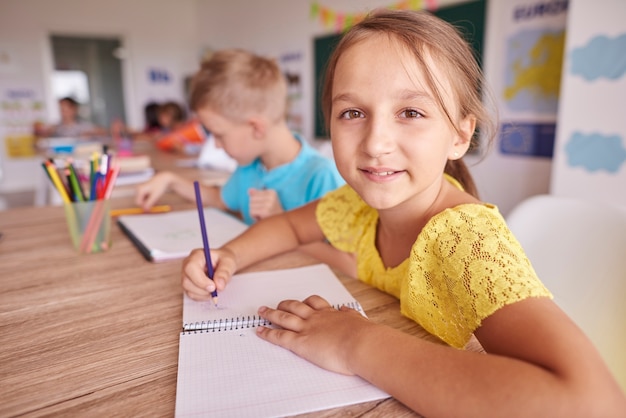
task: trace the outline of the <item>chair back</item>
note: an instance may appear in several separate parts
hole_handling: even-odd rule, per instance
[[[547,195],[539,195],[528,198],[515,207],[507,217],[508,225],[525,250],[539,277],[553,294],[556,302],[582,329],[595,344],[622,387],[626,391],[626,211],[620,208],[583,200]]]

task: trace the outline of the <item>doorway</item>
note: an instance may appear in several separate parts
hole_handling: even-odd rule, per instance
[[[102,127],[108,128],[113,120],[119,118],[126,123],[126,114],[124,104],[124,91],[122,77],[122,65],[123,51],[122,44],[119,38],[111,37],[88,37],[62,36],[52,35],[51,39],[52,51],[54,65],[51,83],[53,93],[56,100],[69,95],[81,103],[81,118]]]

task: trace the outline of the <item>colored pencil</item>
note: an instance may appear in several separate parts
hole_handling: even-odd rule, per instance
[[[196,200],[197,207],[198,211],[204,250],[205,258],[207,266],[207,271],[209,279],[213,280],[214,272],[210,254],[210,249],[206,229],[206,225],[204,215],[204,208],[202,202],[199,182],[194,180],[194,185]],[[217,288],[212,293],[212,299],[215,306],[217,306],[218,298]]]
[[[171,210],[171,206],[167,205],[158,205],[146,210],[142,208],[134,208],[112,209],[111,212],[111,216],[114,217],[125,215],[143,214],[152,213],[159,213],[168,212]]]

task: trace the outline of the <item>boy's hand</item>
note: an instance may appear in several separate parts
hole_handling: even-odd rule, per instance
[[[189,297],[195,300],[211,300],[211,293],[217,289],[218,293],[225,288],[227,284],[236,270],[236,262],[234,254],[228,248],[222,248],[211,251],[211,256],[214,266],[214,276],[212,281],[207,275],[207,267],[203,248],[201,248],[194,250],[183,260],[181,282],[183,288]]]
[[[369,321],[355,310],[345,307],[338,310],[333,308],[326,300],[316,295],[309,297],[302,302],[294,300],[281,301],[276,309],[263,306],[259,308],[258,314],[280,328],[257,327],[257,335],[263,339],[287,349],[309,361],[325,369],[348,375],[354,374],[350,368],[349,361],[353,350],[358,344],[358,338],[369,330],[374,324]]]
[[[135,200],[136,204],[145,210],[149,210],[169,188],[172,180],[171,174],[168,172],[163,172],[155,174],[149,181],[138,185]]]
[[[257,189],[249,189],[250,203],[249,209],[251,217],[256,220],[264,219],[270,216],[284,212],[283,208],[280,202],[276,191],[272,189],[265,189],[261,190]]]

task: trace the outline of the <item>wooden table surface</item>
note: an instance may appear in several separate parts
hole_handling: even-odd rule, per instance
[[[182,312],[181,261],[172,261],[158,264],[147,262],[117,226],[112,226],[112,248],[103,253],[80,255],[72,248],[62,207],[49,206],[16,209],[0,212],[0,319],[0,416],[174,416],[175,404],[179,334],[181,330]],[[338,275],[341,281],[361,304],[371,320],[391,326],[422,338],[432,338],[413,322],[400,316],[398,300],[354,279]],[[391,398],[383,401],[371,402],[309,414],[305,416],[418,416]],[[255,265],[247,271],[294,267],[315,264],[315,260],[297,251]],[[190,209],[194,205],[168,194],[163,201],[178,209]],[[132,207],[132,197],[112,199],[112,208]]]

